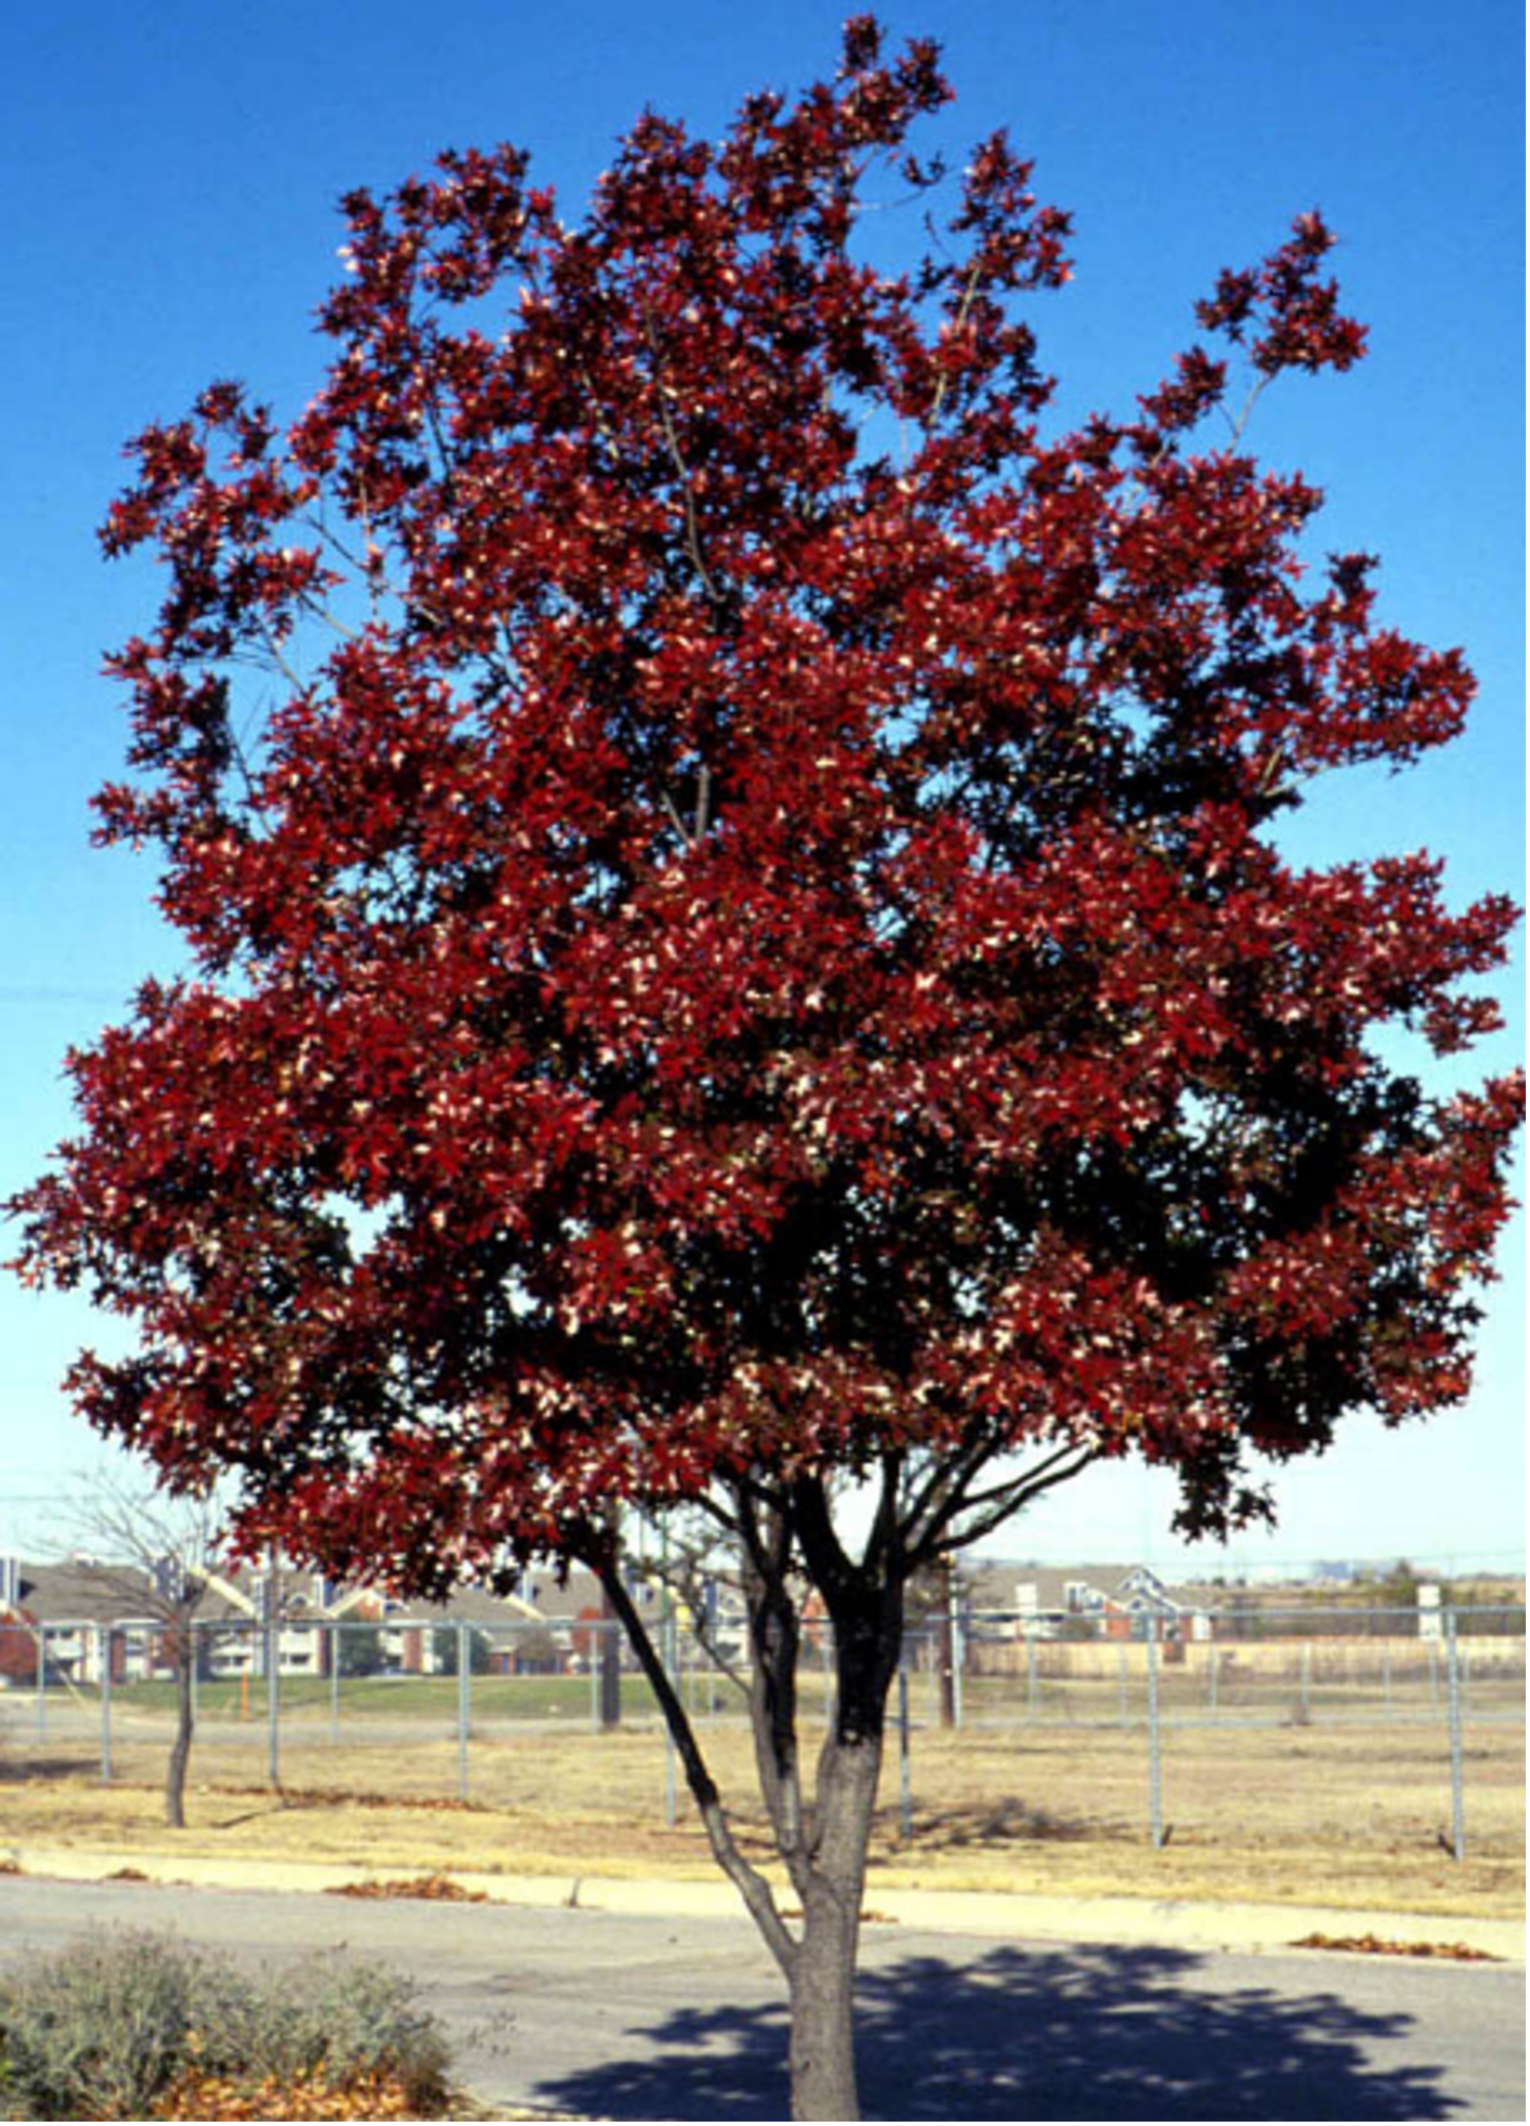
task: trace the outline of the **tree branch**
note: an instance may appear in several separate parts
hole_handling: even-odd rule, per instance
[[[1080,1473],[1100,1456],[1099,1448],[1062,1448],[1037,1469],[1009,1484],[996,1486],[982,1493],[952,1501],[937,1513],[910,1555],[918,1565],[976,1542],[1002,1524],[1031,1499]],[[942,1538],[956,1516],[971,1512],[991,1503],[994,1509],[947,1541]]]
[[[749,1674],[728,1656],[707,1618],[706,1581],[729,1576],[736,1589],[739,1580],[736,1571],[730,1576],[718,1574],[712,1563],[716,1554],[710,1541],[691,1544],[676,1552],[667,1550],[656,1566],[652,1557],[645,1559],[645,1570],[658,1576],[679,1598],[691,1615],[691,1634],[717,1670],[747,1699],[750,1688]],[[738,1521],[713,1500],[703,1497],[694,1502],[696,1510],[712,1517],[736,1543],[742,1541]]]
[[[735,1842],[717,1787],[706,1765],[687,1714],[622,1579],[614,1544],[591,1541],[586,1547],[585,1559],[597,1576],[653,1690],[685,1769],[687,1782],[701,1816],[715,1859],[736,1887],[784,1975],[791,1981],[799,1948],[781,1916],[768,1880],[746,1861]]]
[[[975,1477],[985,1461],[997,1452],[996,1443],[986,1429],[980,1427],[964,1447],[958,1449],[953,1457],[939,1458],[904,1513],[899,1525],[900,1536],[906,1548],[917,1548],[926,1532],[921,1525],[926,1514],[958,1493]]]
[[[796,1683],[800,1644],[797,1613],[788,1582],[793,1535],[785,1511],[771,1510],[769,1530],[762,1528],[751,1501],[740,1492],[741,1524],[744,1540],[744,1591],[753,1657],[749,1698],[758,1777],[782,1857],[800,1894],[805,1894],[804,1878],[811,1835],[803,1804],[796,1719]]]
[[[708,569],[701,549],[699,526],[691,484],[692,475],[681,452],[674,424],[663,395],[664,387],[659,383],[659,412],[667,446],[681,483],[683,497],[687,551],[709,601],[716,607],[722,605],[721,595]]]
[[[961,333],[965,325],[982,279],[979,259],[974,258],[953,324],[953,335]],[[932,430],[939,416],[950,379],[948,371],[943,371],[938,383],[935,397],[924,423],[927,433]]]
[[[906,1459],[900,1450],[883,1454],[881,1488],[877,1509],[863,1554],[863,1569],[869,1572],[879,1571],[893,1557],[895,1549],[901,1549],[901,1530],[898,1518],[897,1503]]]

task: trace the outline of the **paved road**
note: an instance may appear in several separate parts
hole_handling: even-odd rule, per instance
[[[1179,2120],[1520,2119],[1524,2118],[1524,1975],[1520,1969],[1313,1955],[1232,1956],[1136,1945],[1061,1948],[887,1927],[866,1929],[860,2013],[863,2096],[869,2116],[891,2119]],[[616,2119],[779,2119],[785,2115],[784,2022],[774,1968],[745,1921],[656,1919],[566,1910],[339,1901],[324,1896],[63,1883],[0,1877],[0,1964],[58,1944],[96,1924],[163,1929],[246,1956],[276,1959],[345,1947],[411,1971],[453,2034],[460,2076],[488,2104],[534,2103]]]

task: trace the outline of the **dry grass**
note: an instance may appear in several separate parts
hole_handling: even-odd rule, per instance
[[[1469,1735],[1465,1766],[1467,1859],[1457,1864],[1444,1847],[1450,1824],[1449,1769],[1443,1734],[1433,1727],[1343,1726],[1178,1729],[1166,1736],[1162,1796],[1170,1843],[1158,1852],[1148,1842],[1146,1743],[1140,1731],[1039,1727],[914,1736],[912,1836],[901,1836],[896,1741],[889,1753],[873,1847],[870,1895],[880,1886],[1297,1903],[1509,1918],[1523,1916],[1524,1752],[1517,1726],[1483,1724]],[[471,1806],[457,1804],[458,1750],[452,1741],[290,1743],[283,1748],[283,1795],[268,1790],[259,1731],[237,1742],[211,1728],[196,1749],[186,1831],[168,1832],[159,1809],[160,1746],[124,1739],[115,1751],[116,1782],[102,1786],[86,1743],[58,1744],[30,1764],[13,1746],[0,1792],[4,1844],[114,1849],[124,1853],[322,1861],[391,1872],[711,1876],[713,1865],[681,1791],[678,1825],[666,1828],[664,1745],[651,1729],[593,1736],[561,1728],[476,1738],[469,1751]],[[704,1739],[753,1857],[769,1858],[743,1730],[719,1724]]]

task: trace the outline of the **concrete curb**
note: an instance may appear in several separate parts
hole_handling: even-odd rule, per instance
[[[868,1923],[1009,1938],[1096,1944],[1141,1944],[1249,1952],[1283,1950],[1316,1933],[1330,1940],[1364,1938],[1407,1945],[1458,1946],[1514,1964],[1526,1961],[1525,1928],[1513,1921],[1297,1905],[1221,1905],[1127,1897],[1062,1898],[1004,1893],[872,1888],[867,1904]],[[78,1881],[137,1880],[164,1886],[321,1893],[360,1883],[410,1878],[401,1868],[32,1847],[9,1848],[9,1861],[26,1876]],[[681,1917],[743,1917],[737,1896],[729,1883],[597,1876],[514,1876],[450,1868],[450,1881],[497,1904]]]

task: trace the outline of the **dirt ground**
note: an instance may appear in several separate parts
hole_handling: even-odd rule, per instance
[[[868,1888],[897,1887],[1299,1903],[1505,1918],[1524,1916],[1525,1803],[1523,1730],[1507,1721],[1471,1733],[1462,1763],[1467,1856],[1453,1859],[1450,1764],[1437,1729],[1381,1726],[1172,1729],[1166,1734],[1161,1777],[1165,1847],[1151,1845],[1146,1740],[1137,1732],[1072,1727],[918,1732],[909,1762],[910,1830],[904,1833],[897,1737],[888,1750]],[[162,1822],[162,1742],[119,1736],[109,1785],[86,1738],[0,1751],[0,1855],[32,1845],[335,1862],[361,1870],[710,1876],[713,1864],[678,1779],[675,1825],[666,1824],[666,1761],[662,1737],[646,1728],[601,1735],[554,1727],[479,1733],[467,1745],[467,1803],[458,1798],[464,1762],[454,1741],[391,1737],[284,1739],[279,1793],[270,1787],[263,1735],[209,1723],[193,1756],[186,1830],[171,1833]],[[703,1737],[747,1848],[761,1862],[769,1858],[743,1728],[719,1723]]]

